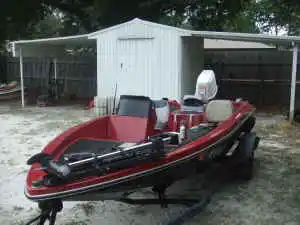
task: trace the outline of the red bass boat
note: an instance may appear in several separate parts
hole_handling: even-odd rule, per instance
[[[124,201],[129,194],[141,188],[150,187],[157,192],[161,203],[165,200],[164,191],[175,181],[199,172],[199,168],[205,168],[226,155],[234,147],[233,153],[239,161],[239,172],[241,177],[250,179],[252,175],[252,170],[254,151],[259,141],[258,137],[251,131],[255,124],[254,107],[246,101],[212,100],[205,105],[204,110],[199,110],[201,103],[201,99],[194,97],[184,99],[180,109],[171,110],[167,100],[153,100],[145,96],[121,95],[117,111],[115,115],[104,116],[71,128],[57,137],[46,146],[42,152],[30,158],[27,163],[31,166],[26,180],[25,195],[30,199],[39,203],[42,213],[39,218],[41,225],[50,215],[51,224],[54,224],[56,213],[62,209],[62,202],[82,200],[86,201],[105,200],[111,200]],[[236,141],[240,144],[235,146]]]

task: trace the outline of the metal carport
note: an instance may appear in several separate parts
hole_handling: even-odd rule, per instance
[[[77,48],[92,48],[96,49],[96,41],[88,38],[88,34],[83,35],[78,35],[62,37],[52,38],[39,39],[29,40],[23,40],[15,41],[11,42],[11,45],[13,57],[19,57],[20,67],[20,74],[21,96],[21,103],[23,108],[25,106],[24,93],[23,65],[23,57],[49,57],[53,58],[54,72],[55,80],[57,76],[57,59],[58,59],[67,55],[67,50]]]
[[[191,36],[197,36],[203,38],[215,39],[228,40],[236,41],[255,42],[274,44],[282,45],[288,47],[292,47],[293,56],[292,69],[291,80],[290,99],[289,120],[292,121],[294,117],[295,105],[296,82],[298,54],[300,41],[300,36],[275,36],[263,34],[238,33],[224,32],[200,31],[193,31]]]

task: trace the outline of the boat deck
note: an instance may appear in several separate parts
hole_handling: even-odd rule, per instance
[[[80,153],[87,152],[85,153],[105,154],[112,152],[114,148],[120,145],[125,142],[112,141],[108,140],[101,140],[83,139],[79,139],[76,143],[71,145],[65,150],[64,154],[69,154]]]

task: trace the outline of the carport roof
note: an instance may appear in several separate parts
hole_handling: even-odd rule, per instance
[[[13,56],[16,57],[20,55],[20,50],[22,47],[22,55],[26,57],[27,56],[43,56],[56,57],[60,55],[64,54],[64,50],[67,48],[80,47],[95,47],[96,45],[95,40],[89,39],[87,34],[82,34],[84,35],[79,35],[60,37],[48,38],[28,40],[20,40],[11,42],[11,45]]]
[[[296,44],[300,44],[300,36],[279,36],[264,34],[247,33],[229,32],[224,32],[204,31],[192,31],[191,34],[192,36],[196,36],[204,38],[213,39],[230,40],[235,41],[256,42],[266,43],[283,44],[289,44],[293,43]]]

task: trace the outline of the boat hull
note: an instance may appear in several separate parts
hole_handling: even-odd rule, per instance
[[[105,200],[116,200],[120,199],[129,192],[133,192],[138,189],[149,187],[164,185],[174,182],[180,179],[185,178],[199,172],[199,167],[201,172],[209,167],[209,165],[213,163],[216,158],[225,154],[229,149],[232,143],[237,140],[241,133],[249,129],[249,123],[253,118],[251,113],[245,115],[245,117],[231,129],[231,131],[216,141],[204,148],[198,150],[191,154],[171,162],[122,177],[104,182],[69,190],[40,195],[31,195],[25,190],[26,197],[34,201],[43,201],[56,199],[60,199],[64,201],[82,201]]]

